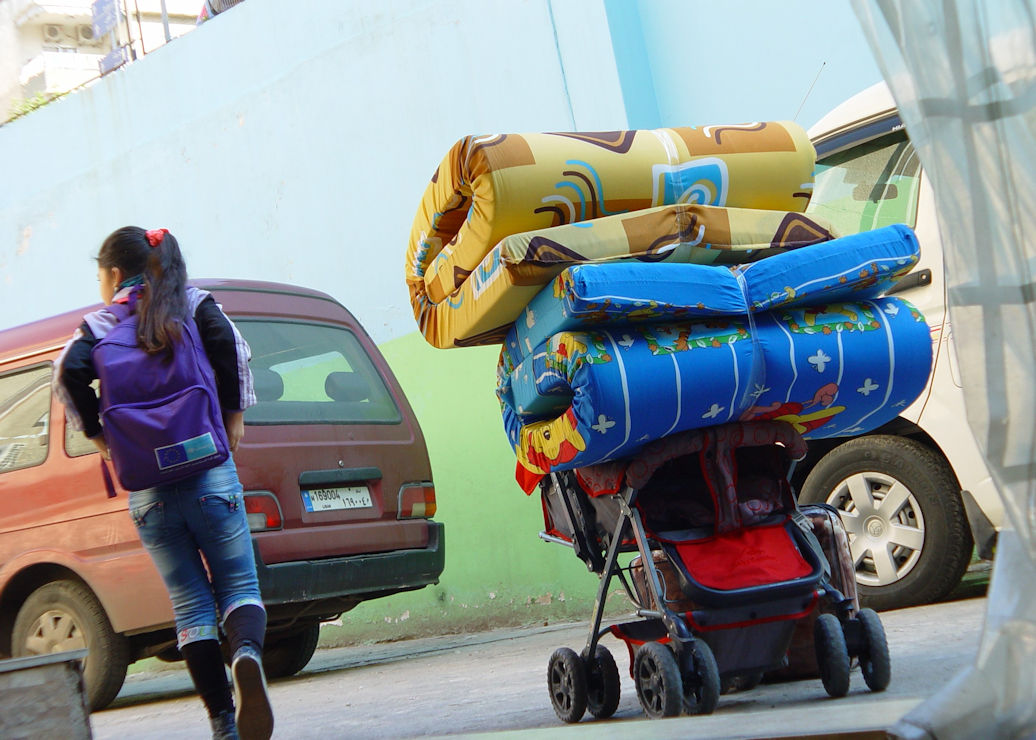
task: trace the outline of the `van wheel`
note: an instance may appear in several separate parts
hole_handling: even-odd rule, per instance
[[[971,559],[973,541],[956,480],[942,456],[916,441],[897,436],[875,435],[848,440],[825,455],[807,476],[800,498],[805,503],[829,503],[838,509],[849,538],[861,604],[877,610],[891,609],[933,602],[946,596],[960,581]]]
[[[12,653],[16,657],[46,654],[86,648],[89,652],[83,664],[83,673],[87,704],[92,712],[108,705],[118,694],[124,681],[130,660],[129,643],[124,637],[115,633],[103,608],[92,592],[80,582],[63,580],[49,583],[33,592],[18,611],[12,632]]]
[[[269,679],[288,677],[296,674],[306,666],[314,654],[319,638],[319,623],[314,622],[300,631],[276,640],[272,640],[264,647],[263,656],[263,666],[265,674]]]

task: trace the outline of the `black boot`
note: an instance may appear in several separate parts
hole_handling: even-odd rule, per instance
[[[239,736],[235,724],[234,709],[221,650],[219,644],[216,640],[205,639],[183,645],[180,649],[195,687],[204,703],[212,725],[214,738],[228,738],[232,740],[238,740]]]
[[[224,710],[211,717],[210,721],[212,729],[212,736],[213,740],[240,740],[236,726],[234,712],[229,710]]]

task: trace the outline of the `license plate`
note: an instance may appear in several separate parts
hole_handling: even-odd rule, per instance
[[[369,490],[366,486],[355,486],[351,487],[342,487],[302,490],[301,494],[306,511],[311,512],[368,508],[373,506]]]

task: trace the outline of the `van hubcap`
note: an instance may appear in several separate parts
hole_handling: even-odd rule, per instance
[[[865,526],[867,536],[874,540],[881,540],[885,534],[887,528],[886,523],[881,517],[869,517]]]
[[[41,615],[33,624],[24,646],[27,654],[32,655],[39,655],[87,648],[84,634],[72,616],[66,612],[55,610],[50,610]]]
[[[871,471],[851,475],[841,482],[828,498],[828,502],[838,508],[849,539],[850,548],[856,569],[858,583],[871,587],[886,586],[902,579],[915,567],[921,555],[925,536],[925,527],[921,509],[915,497],[903,483],[893,477]]]

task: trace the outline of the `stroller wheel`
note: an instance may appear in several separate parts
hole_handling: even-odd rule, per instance
[[[647,642],[637,650],[634,661],[634,680],[639,701],[646,714],[653,719],[676,716],[680,713],[683,701],[683,686],[678,663],[672,651],[663,644],[655,642]]]
[[[850,681],[850,660],[844,634],[838,618],[832,614],[820,614],[814,626],[814,646],[824,688],[831,697],[842,697],[848,693]]]
[[[685,652],[685,667],[682,673],[683,691],[683,709],[685,713],[693,715],[713,713],[718,703],[721,690],[719,670],[714,656],[708,644],[700,639],[694,639],[689,650]]]
[[[551,656],[548,667],[548,687],[553,707],[558,717],[566,723],[574,723],[580,721],[587,707],[587,698],[586,669],[582,660],[576,652],[569,648],[559,648]]]
[[[874,611],[868,608],[864,608],[857,614],[862,630],[863,644],[859,660],[861,671],[867,686],[873,691],[883,691],[889,686],[891,675],[891,667],[890,658],[886,635],[879,617]]]
[[[602,645],[598,644],[593,657],[589,659],[583,658],[586,666],[587,700],[587,708],[591,715],[598,719],[607,719],[614,714],[618,706],[620,698],[620,681],[617,667],[614,658],[608,649]]]

